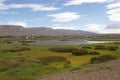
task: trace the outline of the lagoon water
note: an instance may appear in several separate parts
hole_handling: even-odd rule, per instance
[[[52,40],[44,40],[42,41],[36,41],[31,43],[27,43],[30,45],[78,45],[85,44],[89,44],[102,43],[109,42],[107,41],[89,41],[83,40],[85,41],[77,40],[66,41]]]

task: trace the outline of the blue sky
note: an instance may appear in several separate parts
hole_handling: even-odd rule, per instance
[[[96,32],[101,33],[120,33],[120,0],[0,0],[0,24],[3,25],[9,24],[12,25],[21,25],[25,27],[48,27],[56,29],[67,29],[84,30]],[[116,26],[117,24],[117,28]]]

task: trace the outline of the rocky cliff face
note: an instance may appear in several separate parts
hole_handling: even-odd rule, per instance
[[[73,30],[59,29],[45,28],[42,27],[38,28],[25,28],[21,26],[9,25],[0,25],[0,36],[49,36],[64,35],[74,35],[89,34],[96,34],[94,33],[80,30]]]

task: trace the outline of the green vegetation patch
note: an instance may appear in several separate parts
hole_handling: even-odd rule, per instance
[[[86,50],[76,50],[78,51],[74,51],[73,50],[72,55],[79,56],[88,54],[88,51]]]
[[[113,51],[115,51],[120,47],[116,46],[107,46],[107,49]]]
[[[101,50],[106,50],[106,47],[102,45],[97,45],[97,47],[96,45],[94,49]]]
[[[97,47],[96,45],[94,49],[99,50],[108,50],[115,51],[120,47],[116,46],[109,46],[97,45]]]
[[[0,59],[0,72],[1,72],[14,68],[19,66],[21,62],[19,61],[17,60],[19,59]]]
[[[1,49],[0,52],[18,52],[23,51],[30,50],[30,48],[24,47],[13,47],[15,48],[11,48]]]
[[[78,51],[74,51],[73,50],[72,55],[76,56],[89,55],[100,55],[100,53],[96,51],[92,51],[84,50],[76,50]]]
[[[17,54],[10,52],[3,52],[1,53],[0,54],[0,58],[9,58],[17,56]]]
[[[30,76],[35,76],[40,75],[38,76],[42,75],[54,72],[58,69],[53,66],[47,65],[43,65],[39,63],[31,62],[27,62],[29,63],[25,63],[16,68],[9,70],[7,74],[10,76],[25,76],[23,75]]]
[[[118,54],[120,58],[120,45],[118,44],[112,43],[94,44],[88,44],[76,46],[71,46],[73,45],[67,46],[69,45],[63,46],[55,46],[51,48],[51,46],[42,46],[36,45],[38,46],[33,45],[29,45],[13,44],[0,43],[0,80],[35,80],[35,78],[40,76],[53,73],[57,73],[63,71],[77,70],[91,65],[94,63],[98,63],[105,62],[111,60],[117,59],[116,56],[118,57]],[[99,47],[96,48],[101,48],[101,49],[93,49],[97,47],[95,46],[99,46]],[[102,48],[100,46],[104,46]],[[113,49],[115,48],[116,50]],[[74,56],[77,55],[79,56]],[[74,51],[74,55],[73,53]],[[106,55],[107,53],[107,57]],[[86,65],[88,66],[85,66]]]
[[[61,62],[65,62],[63,63],[69,64],[71,62],[69,61],[64,57],[60,56],[45,56],[47,57],[42,57],[38,58],[39,62],[43,64],[56,63]]]
[[[111,55],[106,54],[108,55],[103,55],[98,57],[94,57],[90,59],[92,60],[89,62],[93,64],[96,63],[100,63],[112,60],[114,60],[119,59],[115,56]]]
[[[79,49],[75,48],[65,47],[53,47],[55,48],[50,48],[48,49],[54,52],[68,52],[68,53]]]
[[[86,49],[92,49],[92,47],[88,46],[84,46],[81,48]]]

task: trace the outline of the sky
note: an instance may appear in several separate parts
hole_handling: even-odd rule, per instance
[[[0,0],[0,25],[22,25],[22,26],[27,28],[42,27],[46,27],[56,29],[66,29],[81,30],[90,31],[100,33],[120,33],[120,0]]]

